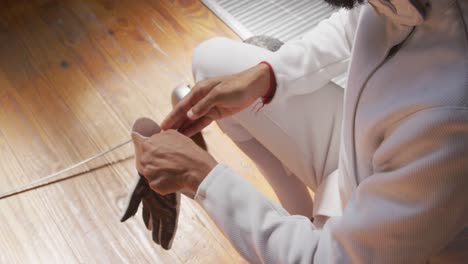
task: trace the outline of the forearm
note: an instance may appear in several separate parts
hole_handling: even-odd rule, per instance
[[[301,216],[290,216],[283,208],[267,198],[259,192],[251,185],[226,165],[221,164],[215,168],[200,186],[195,198],[209,214],[218,226],[226,235],[239,252],[251,263],[311,263],[318,243],[320,233],[312,224],[308,218]]]

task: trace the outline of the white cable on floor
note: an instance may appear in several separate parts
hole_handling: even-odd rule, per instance
[[[94,160],[103,156],[133,141],[130,139],[126,141],[111,147],[93,156],[79,162],[73,165],[59,171],[48,175],[44,177],[24,185],[20,187],[10,191],[4,193],[0,195],[0,200],[30,190],[46,185],[52,182],[57,180],[56,178],[61,175]],[[66,177],[62,180],[73,177],[75,175],[71,175],[73,176]]]

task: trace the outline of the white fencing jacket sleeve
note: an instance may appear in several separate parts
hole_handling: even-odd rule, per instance
[[[378,169],[376,173],[360,183],[344,211],[343,216],[330,218],[321,231],[316,229],[307,217],[299,216],[291,216],[284,209],[267,198],[228,166],[221,164],[215,167],[199,187],[196,197],[198,201],[241,254],[251,263],[421,263],[441,250],[458,233],[464,228],[464,222],[468,213],[466,198],[468,167],[468,110],[464,108],[448,108],[443,107],[421,111],[406,118],[388,136],[377,151],[385,153],[386,165]]]
[[[360,6],[351,10],[342,9],[336,12],[328,19],[324,20],[300,39],[290,41],[284,44],[281,49],[271,55],[267,60],[271,65],[275,73],[277,88],[274,99],[290,95],[304,94],[321,88],[332,79],[346,72],[348,67],[351,55],[351,51],[360,12]]]

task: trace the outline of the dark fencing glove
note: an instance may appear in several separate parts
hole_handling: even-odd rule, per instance
[[[143,220],[148,230],[152,231],[152,238],[155,243],[167,250],[171,248],[172,244],[177,228],[180,200],[180,193],[174,193],[163,196],[151,190],[145,178],[140,174],[140,178],[132,194],[126,211],[121,220],[123,222],[135,215],[141,202],[143,205],[143,210],[142,214]]]
[[[139,179],[133,191],[126,210],[121,220],[123,222],[135,215],[138,210],[139,205],[143,203],[143,213],[142,211],[143,220],[148,230],[152,231],[152,240],[166,250],[170,250],[177,228],[180,203],[180,193],[174,193],[163,196],[152,190],[143,175],[139,174]],[[161,131],[159,125],[152,120],[147,118],[140,118],[134,124],[132,130],[132,137],[135,149],[135,153],[137,160],[141,153],[141,144],[144,140]]]
[[[144,223],[148,230],[152,231],[152,240],[166,250],[170,249],[176,233],[177,228],[180,204],[180,193],[174,193],[166,195],[161,195],[151,189],[145,177],[139,173],[139,179],[132,193],[126,210],[120,222],[123,222],[135,215],[141,203],[143,208],[142,215]],[[141,154],[141,143],[146,139],[157,133],[161,132],[159,125],[152,120],[147,118],[140,118],[134,124],[132,128],[132,137],[135,149],[135,153],[137,160]],[[206,150],[206,144],[201,132],[191,137],[197,145]]]

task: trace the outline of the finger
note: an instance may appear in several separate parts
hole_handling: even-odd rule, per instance
[[[142,198],[144,186],[142,185],[146,185],[146,180],[142,177],[140,177],[138,182],[134,189],[126,210],[124,214],[121,219],[121,222],[124,222],[131,217],[135,215],[137,211]]]
[[[132,196],[128,206],[125,212],[120,221],[123,222],[124,222],[130,218],[131,217],[135,215],[138,209],[140,201],[141,201],[141,197]]]
[[[152,218],[153,227],[152,232],[152,238],[155,243],[159,245],[160,245],[160,231],[161,233],[160,226],[160,219],[158,218]],[[158,212],[153,210],[151,214],[152,215],[157,215]]]
[[[168,205],[170,205],[168,213],[165,217],[162,217],[162,223],[161,244],[164,249],[169,250],[171,247],[177,230],[178,220],[180,205],[180,193],[175,193],[162,197],[170,201]]]
[[[190,109],[192,105],[188,105],[182,104],[184,102],[180,102],[179,104],[174,107],[174,108],[163,121],[161,124],[161,128],[164,132],[164,130],[173,129],[178,129],[183,122],[187,119],[187,113],[189,109]]]
[[[161,124],[161,128],[164,130],[171,129],[178,129],[187,118],[187,112],[199,101],[216,85],[220,82],[217,78],[203,81],[197,83],[191,90],[174,108]]]
[[[161,218],[157,219],[159,220],[158,229],[158,236],[159,244],[162,245],[161,241],[162,242],[161,238],[162,236],[162,230],[163,232],[162,227],[163,227],[162,220]]]
[[[150,222],[151,218],[150,211],[149,207],[151,206],[146,202],[144,200],[143,205],[143,210],[142,214],[143,220],[147,229],[150,230],[152,230],[152,226]]]
[[[194,102],[196,103],[196,99],[200,97],[201,89],[194,87],[186,96],[182,98],[182,99],[173,109],[163,121],[161,124],[161,128],[164,130],[171,129],[177,129],[180,125],[187,118],[186,116],[189,109],[193,106]]]
[[[179,132],[189,137],[191,137],[198,133],[203,129],[209,125],[213,120],[212,118],[208,116],[204,116],[195,122],[192,123],[188,126],[181,130]]]
[[[193,123],[197,122],[197,120],[193,121],[189,119],[187,119],[179,128],[178,130],[179,132],[184,130],[188,127],[192,125]]]
[[[148,225],[150,226],[149,230],[152,231],[153,225],[153,217],[151,216],[151,212],[149,215]]]
[[[160,226],[161,230],[161,235],[160,239],[161,245],[164,249],[168,250],[171,248],[173,239],[175,235],[177,219],[173,216],[172,215],[170,216],[166,216],[162,218],[161,217],[161,222]]]
[[[187,117],[191,120],[195,120],[200,118],[203,116],[208,114],[219,102],[220,93],[216,90],[212,90],[189,110],[187,114]]]

